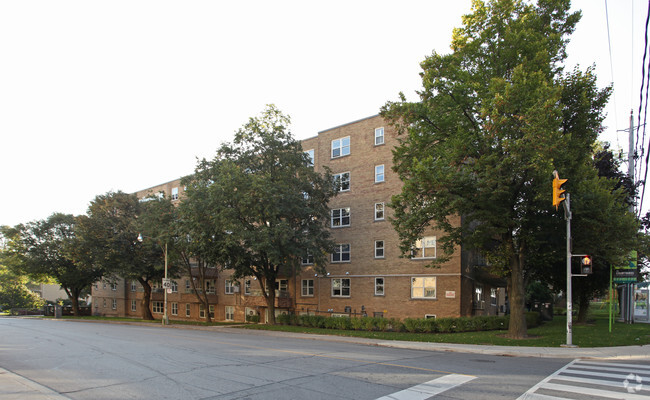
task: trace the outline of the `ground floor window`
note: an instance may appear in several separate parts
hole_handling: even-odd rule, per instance
[[[427,299],[436,298],[436,277],[411,277],[411,298],[422,298]]]
[[[203,304],[199,304],[199,317],[202,318],[206,318],[204,305]]]
[[[215,317],[215,306],[213,305],[209,305],[209,315],[211,319],[214,319]]]
[[[135,312],[136,310],[137,312],[137,301],[135,300],[131,300],[131,311]]]
[[[232,306],[226,306],[225,309],[225,320],[230,321],[234,321],[234,307]]]
[[[174,315],[178,315],[178,303],[174,302],[172,302],[171,307],[171,314]]]
[[[153,301],[152,304],[152,309],[153,313],[162,313],[163,311],[163,302],[159,301]]]
[[[332,281],[332,297],[350,297],[350,278],[333,278]]]
[[[375,278],[375,295],[379,296],[383,296],[384,294],[384,278],[382,277],[379,277]]]
[[[496,306],[497,304],[497,289],[495,288],[491,288],[490,295],[490,302],[492,306]]]
[[[117,301],[118,300],[114,299],[112,301],[112,309],[115,310],[117,309]]]
[[[302,292],[301,292],[303,297],[310,297],[314,295],[314,280],[312,279],[305,279],[307,280],[302,280]]]
[[[190,304],[186,304],[186,317],[191,317],[191,306]]]

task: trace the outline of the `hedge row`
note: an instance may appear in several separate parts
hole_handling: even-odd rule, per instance
[[[403,320],[374,317],[351,318],[347,317],[330,317],[311,315],[301,315],[288,314],[278,316],[278,323],[285,325],[291,325],[318,328],[346,330],[383,331],[422,333],[442,333],[499,330],[508,329],[509,316],[485,316],[450,318],[437,318],[422,319],[408,318]],[[541,321],[539,313],[529,311],[526,315],[527,328],[531,328],[540,325]]]

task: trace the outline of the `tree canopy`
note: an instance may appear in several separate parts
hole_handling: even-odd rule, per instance
[[[331,175],[315,173],[308,157],[288,130],[290,119],[271,104],[259,117],[251,118],[235,135],[233,142],[221,145],[212,161],[203,160],[198,163],[195,173],[184,180],[186,198],[181,205],[183,223],[189,236],[203,242],[206,247],[195,249],[205,262],[218,264],[233,271],[235,278],[250,276],[256,277],[262,286],[262,292],[266,299],[271,323],[275,321],[275,285],[277,276],[294,274],[302,257],[312,256],[316,267],[322,269],[333,246],[326,224],[329,216],[328,201],[336,193]]]
[[[435,52],[421,63],[423,88],[418,102],[399,101],[386,103],[381,114],[393,123],[405,138],[394,154],[394,168],[404,183],[402,193],[393,197],[392,205],[395,209],[395,227],[400,236],[402,252],[406,252],[427,226],[433,225],[446,231],[446,236],[438,240],[447,256],[460,244],[486,254],[494,270],[507,277],[511,312],[509,335],[518,338],[525,337],[524,298],[525,278],[530,266],[531,250],[538,248],[539,232],[546,223],[561,225],[560,214],[551,209],[551,185],[553,169],[570,179],[569,191],[577,185],[572,174],[590,164],[594,146],[604,117],[603,112],[610,90],[597,88],[593,70],[564,72],[563,63],[566,57],[566,44],[580,18],[580,12],[571,13],[569,0],[539,0],[537,4],[516,0],[495,0],[488,2],[474,1],[472,13],[463,17],[463,26],[454,30],[450,54],[442,55]],[[461,226],[452,225],[448,218],[454,215],[462,216]]]

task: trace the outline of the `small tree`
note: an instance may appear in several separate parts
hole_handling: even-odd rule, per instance
[[[252,118],[236,134],[232,144],[223,144],[212,161],[200,160],[194,175],[185,180],[188,208],[193,207],[195,211],[189,211],[185,225],[192,240],[201,241],[203,260],[233,270],[235,278],[254,276],[260,281],[269,311],[270,323],[275,323],[275,282],[280,274],[290,274],[299,269],[301,257],[312,256],[317,268],[321,269],[333,247],[326,224],[329,219],[328,201],[336,192],[331,175],[317,173],[311,165],[310,160],[288,130],[289,119],[273,106],[268,106],[260,117]]]

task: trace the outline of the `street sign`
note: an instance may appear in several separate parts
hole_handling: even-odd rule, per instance
[[[170,289],[171,287],[171,280],[169,279],[163,279],[162,281],[162,285],[163,289]]]
[[[613,282],[618,283],[633,283],[637,281],[637,269],[617,269],[614,271]]]

